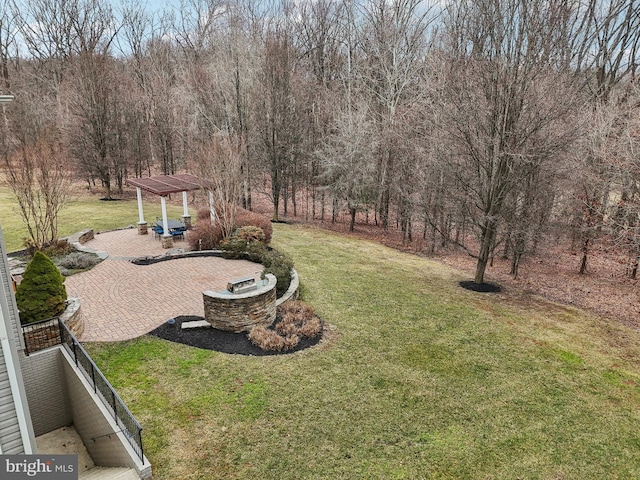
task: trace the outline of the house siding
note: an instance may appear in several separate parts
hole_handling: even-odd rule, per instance
[[[4,346],[0,349],[0,409],[2,416],[0,423],[0,445],[3,454],[17,454],[30,452],[35,443],[20,367],[18,359],[18,351],[23,345],[16,339],[20,339],[19,325],[15,297],[10,282],[10,274],[2,232],[0,229],[0,276],[1,280],[0,297],[0,322],[4,323],[2,331],[6,330],[7,338],[4,342]],[[6,355],[12,359],[13,365],[12,374],[15,381],[13,386],[9,375]],[[20,416],[18,408],[25,414]]]
[[[11,326],[12,336],[15,341],[16,350],[21,350],[25,347],[22,338],[17,305],[11,282],[10,268],[4,257],[5,247],[4,240],[0,229],[0,255],[3,259],[0,263],[0,276],[2,283],[2,291],[5,292],[5,297],[8,308],[9,322]]]

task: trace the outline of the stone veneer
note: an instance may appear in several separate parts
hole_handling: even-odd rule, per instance
[[[276,276],[267,273],[265,281],[258,281],[259,287],[255,290],[239,294],[233,294],[225,290],[220,292],[204,291],[203,295],[205,318],[213,327],[222,330],[236,332],[249,331],[257,325],[267,326],[272,324],[276,317]]]
[[[84,321],[82,315],[79,298],[69,297],[67,300],[67,307],[64,312],[60,315],[60,319],[67,327],[76,338],[80,338],[84,331]]]

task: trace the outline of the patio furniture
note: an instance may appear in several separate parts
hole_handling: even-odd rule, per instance
[[[153,233],[154,231],[154,238],[158,238],[158,237],[162,236],[162,235],[164,231],[162,226],[160,225],[155,225],[152,228]]]
[[[186,226],[180,222],[175,220],[167,219],[167,225],[169,230],[169,234],[176,239],[184,239],[184,233],[186,230]],[[156,226],[160,229],[159,235],[163,234],[162,220],[158,220]]]

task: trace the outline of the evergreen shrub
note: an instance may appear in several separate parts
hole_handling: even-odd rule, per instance
[[[16,299],[18,308],[20,312],[20,319],[22,324],[35,322],[57,316],[64,312],[67,295],[63,276],[53,262],[44,254],[44,253],[37,251],[23,274],[23,278],[16,291]]]

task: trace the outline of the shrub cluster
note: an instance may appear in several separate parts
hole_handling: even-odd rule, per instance
[[[235,219],[235,229],[229,238],[224,240],[222,230],[218,224],[211,225],[209,221],[209,209],[203,208],[198,210],[198,222],[192,230],[188,232],[186,238],[192,250],[208,250],[219,248],[224,251],[224,257],[231,259],[245,258],[256,263],[260,263],[264,266],[263,277],[269,273],[273,274],[277,279],[276,291],[278,296],[284,294],[290,285],[293,262],[289,256],[275,250],[269,249],[266,245],[271,241],[272,233],[272,225],[268,218],[260,214],[238,207]]]
[[[88,269],[98,264],[100,260],[98,256],[92,253],[75,251],[69,254],[57,261],[58,265],[67,269],[78,270],[83,270]]]
[[[211,226],[209,208],[202,208],[198,210],[197,218],[198,220],[194,228],[187,233],[187,240],[190,246],[191,250],[208,250],[218,248],[223,238],[223,233],[221,227],[217,224]],[[236,213],[234,223],[234,233],[238,230],[244,227],[253,227],[257,228],[262,232],[260,241],[266,244],[270,243],[272,236],[272,226],[270,220],[266,217],[260,214],[238,207]]]
[[[23,243],[29,256],[33,257],[37,251],[41,251],[50,258],[62,256],[74,251],[74,247],[68,243],[68,241],[64,239],[60,239],[43,246],[40,248],[34,243],[32,239],[26,239],[25,237]]]
[[[206,223],[210,221],[210,209],[205,207],[198,209],[197,214],[197,223]]]
[[[58,240],[44,247],[42,250],[49,258],[62,256],[67,255],[75,251],[74,247],[65,240]]]
[[[211,250],[217,248],[223,237],[223,233],[221,228],[218,224],[212,225],[204,221],[200,221],[189,231],[187,232],[186,239],[189,244],[191,250],[197,251],[200,250]]]
[[[313,307],[307,303],[302,301],[294,301],[283,304],[280,308],[281,321],[276,326],[276,331],[284,333],[293,331],[302,337],[309,338],[313,338],[320,334],[323,326],[321,319],[315,315]]]
[[[270,219],[267,217],[258,213],[247,210],[243,208],[238,208],[236,212],[234,224],[236,228],[247,226],[254,226],[260,228],[264,235],[263,243],[268,244],[271,242],[273,229]]]
[[[259,227],[251,226],[237,228],[228,239],[220,242],[219,246],[224,252],[224,257],[233,259],[244,258],[246,254],[250,260],[260,263],[263,252],[266,248],[263,242],[265,237],[263,232]]]
[[[248,335],[249,340],[255,345],[266,351],[285,351],[294,348],[299,342],[299,337],[295,335],[284,337],[272,330],[271,330],[261,325],[252,329]]]
[[[231,237],[236,240],[246,242],[246,243],[257,242],[265,243],[265,235],[262,229],[256,226],[249,225],[236,228],[232,234]]]
[[[275,326],[275,329],[270,329],[263,326],[258,326],[252,329],[248,337],[253,344],[266,351],[285,351],[296,347],[302,338],[314,338],[321,333],[323,326],[322,320],[317,317],[312,307],[307,303],[300,301],[296,301],[287,303],[281,307],[279,312],[281,319]]]

